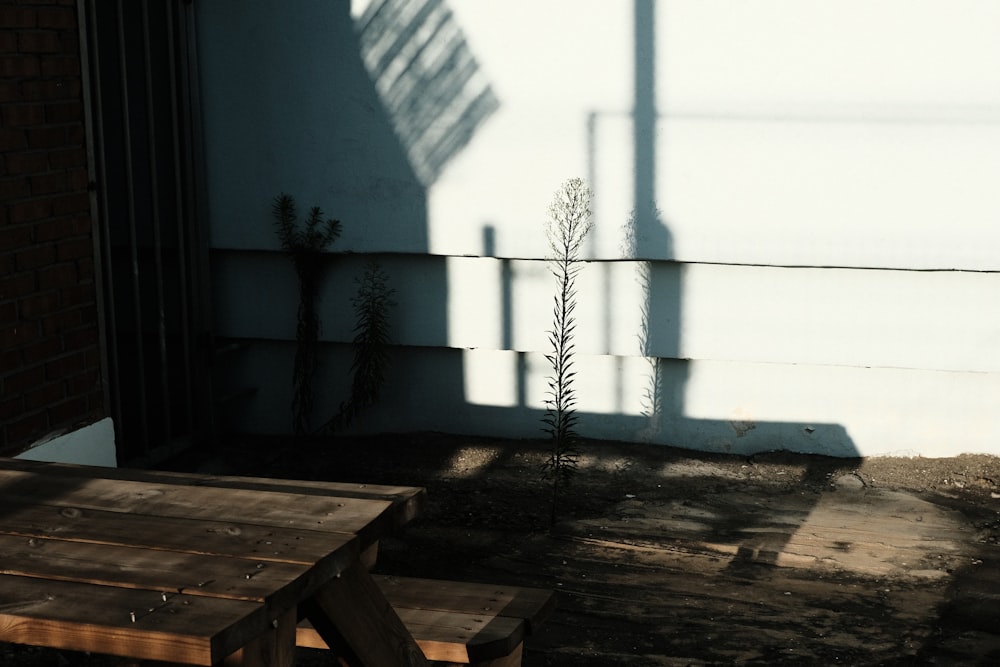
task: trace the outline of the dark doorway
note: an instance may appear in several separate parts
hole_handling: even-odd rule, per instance
[[[115,421],[119,463],[135,465],[161,460],[207,437],[212,421],[208,360],[210,348],[206,243],[198,223],[199,158],[197,85],[195,80],[193,6],[180,0],[81,0],[81,20],[87,68],[90,122],[100,245],[104,328],[110,407]]]

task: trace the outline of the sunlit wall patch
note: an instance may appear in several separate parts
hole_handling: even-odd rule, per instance
[[[487,351],[463,350],[464,388],[466,401],[471,404],[501,407],[513,407],[519,404],[519,385],[524,382],[524,372],[520,367],[522,354],[511,351]]]

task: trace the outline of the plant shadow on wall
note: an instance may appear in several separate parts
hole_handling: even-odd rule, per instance
[[[390,287],[388,276],[377,261],[371,260],[367,264],[363,275],[358,281],[358,291],[352,299],[355,315],[355,324],[353,341],[354,353],[351,368],[352,377],[350,393],[347,399],[341,403],[336,414],[320,427],[319,432],[327,434],[337,432],[351,425],[362,412],[376,404],[380,397],[390,359],[389,351],[391,346],[389,313],[396,304],[393,297],[395,290]]]
[[[296,333],[296,348],[292,376],[293,391],[291,408],[293,433],[300,436],[310,432],[309,422],[314,410],[314,378],[319,365],[318,351],[320,326],[317,303],[320,282],[330,255],[323,252],[341,233],[342,226],[339,220],[325,219],[319,206],[311,208],[304,224],[300,229],[294,198],[284,193],[275,198],[272,209],[276,230],[284,250],[294,265],[299,283],[299,300]],[[388,365],[390,340],[389,312],[395,304],[387,275],[376,261],[370,260],[359,282],[357,294],[352,298],[356,318],[350,395],[333,415],[316,431],[329,434],[348,426],[365,409],[375,404],[379,397]]]
[[[318,207],[312,207],[302,229],[299,225],[295,202],[293,196],[283,193],[275,198],[272,208],[276,232],[281,242],[282,248],[289,257],[295,269],[299,287],[299,300],[297,313],[296,346],[293,374],[292,419],[293,430],[298,436],[308,432],[308,422],[313,406],[313,380],[318,364],[317,357],[320,323],[317,307],[317,297],[325,263],[324,249],[340,235],[342,228],[340,221],[332,219],[323,220],[323,211]]]

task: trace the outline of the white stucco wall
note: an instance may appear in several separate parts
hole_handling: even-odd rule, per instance
[[[653,58],[641,64],[655,79],[656,133],[640,138],[656,147],[655,201],[674,241],[671,256],[682,261],[867,267],[997,269],[998,203],[989,193],[1000,174],[1000,48],[994,38],[1000,7],[988,0],[952,3],[940,0],[855,2],[776,0],[705,2],[656,0]],[[431,191],[431,250],[445,254],[481,253],[481,227],[496,226],[499,255],[534,258],[545,249],[536,227],[556,185],[573,174],[592,178],[597,197],[597,257],[618,257],[618,229],[634,205],[634,34],[632,2],[517,1],[503,4],[456,0],[451,4],[503,102],[496,116]],[[659,247],[639,250],[653,257],[665,256]]]
[[[426,246],[425,192],[407,166],[360,61],[346,0],[297,0],[294,4],[267,0],[211,0],[197,6],[198,45],[206,154],[211,246],[218,249],[279,249],[269,211],[274,197],[283,192],[294,195],[302,216],[314,205],[346,224],[338,248],[355,251],[410,251]]]
[[[545,360],[553,284],[545,265],[544,219],[553,192],[567,177],[585,176],[595,190],[595,226],[579,284],[577,389],[583,434],[741,453],[779,448],[845,455],[1000,452],[1000,308],[1000,200],[994,195],[1000,174],[1000,6],[990,0],[791,0],[614,2],[606,0],[461,0],[407,5],[449,11],[499,104],[430,182],[407,165],[405,142],[379,97],[393,86],[369,79],[349,20],[363,16],[369,2],[237,3],[213,0],[199,4],[199,46],[203,75],[217,333],[251,343],[234,368],[233,384],[258,388],[230,417],[239,429],[286,431],[297,290],[289,262],[278,253],[269,215],[270,198],[282,189],[344,221],[346,234],[334,247],[359,254],[334,260],[321,294],[326,347],[320,405],[336,406],[346,389],[353,321],[348,300],[367,253],[377,253],[397,289],[393,335],[399,346],[384,402],[358,427],[365,430],[430,429],[537,437],[545,398]],[[645,355],[661,358],[662,415],[649,415],[650,362]],[[652,203],[657,214],[641,219],[629,244],[627,224],[637,207]]]
[[[24,452],[14,457],[29,460],[55,462],[110,467],[117,467],[117,453],[115,443],[114,423],[109,417],[94,423],[66,433],[61,433],[34,444]]]

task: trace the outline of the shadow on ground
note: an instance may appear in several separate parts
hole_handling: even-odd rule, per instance
[[[549,527],[550,495],[538,472],[546,456],[545,443],[423,433],[321,440],[234,438],[208,455],[173,461],[172,468],[205,472],[427,486],[430,495],[425,515],[382,544],[377,569],[388,573],[546,587],[558,591],[558,608],[527,645],[526,667],[638,665],[995,665],[1000,657],[1000,460],[982,455],[937,459],[845,459],[775,453],[746,457],[706,454],[659,446],[587,441],[579,472],[560,501],[558,525]],[[0,645],[2,664],[20,667],[106,667],[121,661]],[[299,662],[306,667],[327,664],[328,656],[303,649]]]
[[[391,573],[549,587],[559,592],[558,610],[528,645],[525,665],[991,665],[1000,662],[1000,485],[1000,460],[985,455],[942,459],[849,459],[774,453],[743,457],[700,453],[664,447],[602,442],[586,442],[580,471],[559,503],[559,524],[549,529],[549,489],[538,473],[546,455],[545,442],[500,440],[423,433],[297,442],[234,440],[214,461],[198,465],[232,468],[242,462],[246,473],[428,486],[429,502],[425,516],[383,544],[377,569]]]

